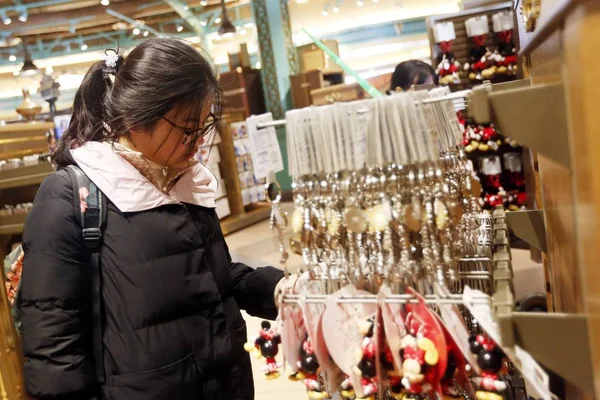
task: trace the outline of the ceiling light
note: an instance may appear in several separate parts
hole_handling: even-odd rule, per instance
[[[364,6],[364,2],[362,0],[358,0],[356,3],[357,6],[360,7]]]
[[[222,20],[222,24],[219,28],[219,35],[224,37],[228,37],[233,36],[236,32],[236,28],[229,19],[227,13],[225,2],[225,0],[221,0],[222,13],[221,18],[218,18],[218,20]],[[218,23],[216,19],[214,23]]]
[[[324,9],[322,12],[322,16],[326,16],[324,17],[328,16],[328,12],[327,9]]]
[[[24,39],[23,43],[24,63],[19,74],[22,76],[32,76],[36,75],[39,71],[37,67],[33,62],[27,46],[27,43]]]
[[[3,22],[6,26],[7,25],[11,24],[12,20],[11,18],[7,16],[3,16]]]
[[[24,11],[19,15],[18,20],[21,22],[26,22],[28,18],[28,15],[27,11]]]
[[[18,70],[14,70],[16,71],[13,71],[13,75],[15,76],[19,76],[19,74],[20,74]]]
[[[9,57],[9,61],[14,62],[18,59],[17,58],[15,55],[10,55]]]
[[[204,7],[207,6],[208,2],[203,0],[204,1],[200,1],[200,5]]]
[[[47,66],[45,69],[46,73],[48,74],[52,74],[54,71],[52,66]]]
[[[262,66],[260,61],[257,61],[255,65],[256,70],[257,69],[261,69],[261,65]]]
[[[184,28],[183,27],[182,25],[178,25],[176,29],[178,33],[179,32],[182,32]]]
[[[81,45],[81,50],[84,51],[86,51],[88,49],[88,45],[84,43]]]
[[[201,27],[202,26],[207,26],[207,21],[203,20],[200,22]]]
[[[218,24],[221,23],[222,20],[221,17],[217,17],[214,22],[216,23],[214,24]]]
[[[148,31],[144,31],[143,34],[144,37],[146,37],[150,34],[149,33]]]
[[[140,29],[138,28],[134,28],[133,30],[133,34],[137,36],[138,35],[140,34]]]
[[[190,5],[185,4],[183,5],[183,9],[187,11],[187,9],[188,11],[190,7],[188,6]]]
[[[110,1],[108,0],[101,0],[101,5],[106,6],[108,6],[110,3]]]
[[[377,3],[380,1],[378,0],[372,0],[373,3]]]
[[[247,34],[247,30],[245,29],[241,29],[239,33],[242,35],[246,35]]]
[[[339,13],[340,11],[340,10],[339,6],[335,5],[337,6],[333,6],[332,9],[333,13]]]

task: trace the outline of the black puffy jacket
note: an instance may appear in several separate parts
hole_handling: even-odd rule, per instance
[[[25,254],[21,292],[25,382],[27,394],[37,399],[87,399],[96,397],[111,400],[249,400],[255,398],[249,357],[242,347],[248,335],[239,309],[263,318],[274,318],[277,314],[272,293],[284,273],[272,267],[254,269],[231,260],[215,210],[188,204],[172,204],[141,212],[122,213],[109,201],[107,223],[100,255],[102,275],[104,365],[107,379],[105,384],[98,386],[91,357],[90,254],[84,246],[81,231],[74,214],[72,187],[66,174],[59,172],[49,177],[42,183],[25,226],[23,241]]]

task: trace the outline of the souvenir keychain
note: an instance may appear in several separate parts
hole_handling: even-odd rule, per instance
[[[375,327],[375,316],[372,315],[360,322],[359,327],[360,332],[363,337],[360,350],[356,350],[356,363],[353,371],[360,379],[363,395],[360,399],[373,400],[378,391],[377,373],[376,366],[376,351],[374,331]]]
[[[507,388],[507,383],[500,379],[500,372],[503,366],[504,355],[496,343],[490,338],[480,333],[479,335],[472,337],[470,341],[472,353],[476,355],[478,365],[481,370],[481,377],[476,379],[479,389],[476,393],[477,400],[500,400],[504,399],[503,393]]]
[[[279,351],[279,346],[281,343],[281,336],[271,327],[271,323],[267,321],[263,321],[261,324],[261,330],[258,336],[253,342],[248,342],[244,347],[247,352],[254,353],[258,358],[263,357],[266,359],[266,364],[263,368],[266,379],[271,380],[279,377],[282,364],[277,362],[276,357]]]
[[[302,343],[300,350],[300,359],[298,362],[298,369],[294,376],[294,380],[302,380],[306,386],[309,399],[313,400],[317,400],[329,398],[329,395],[323,387],[322,381],[319,376],[320,372],[320,366],[315,353],[313,345],[308,335]]]

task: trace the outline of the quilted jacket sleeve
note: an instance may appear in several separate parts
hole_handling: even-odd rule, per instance
[[[272,267],[263,267],[254,269],[242,263],[230,262],[230,269],[234,284],[234,295],[239,306],[249,314],[256,317],[274,320],[277,316],[278,312],[275,302],[275,288],[284,275],[283,271]]]
[[[26,222],[23,236],[24,260],[21,284],[22,341],[25,359],[24,372],[26,392],[35,399],[88,399],[93,397],[96,381],[89,349],[90,337],[90,321],[89,300],[86,288],[91,284],[88,265],[89,255],[84,246],[80,227],[74,215],[72,187],[69,179],[59,173],[50,176],[42,184],[38,192],[31,212]]]

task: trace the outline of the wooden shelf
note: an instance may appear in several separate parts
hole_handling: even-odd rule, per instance
[[[20,234],[23,230],[25,221],[27,214],[20,214],[16,215],[4,216],[0,217],[0,235]]]
[[[253,209],[242,214],[231,215],[221,220],[221,226],[224,235],[228,235],[269,218],[271,211],[271,207],[267,204],[261,203]]]
[[[50,130],[54,129],[54,122],[39,122],[35,121],[33,122],[28,122],[8,124],[0,126],[0,135],[7,133],[33,133],[40,132],[44,133]]]
[[[53,172],[53,166],[49,163],[39,163],[39,164],[28,166],[9,169],[4,169],[0,170],[0,189],[6,189],[39,184],[49,175]]]

